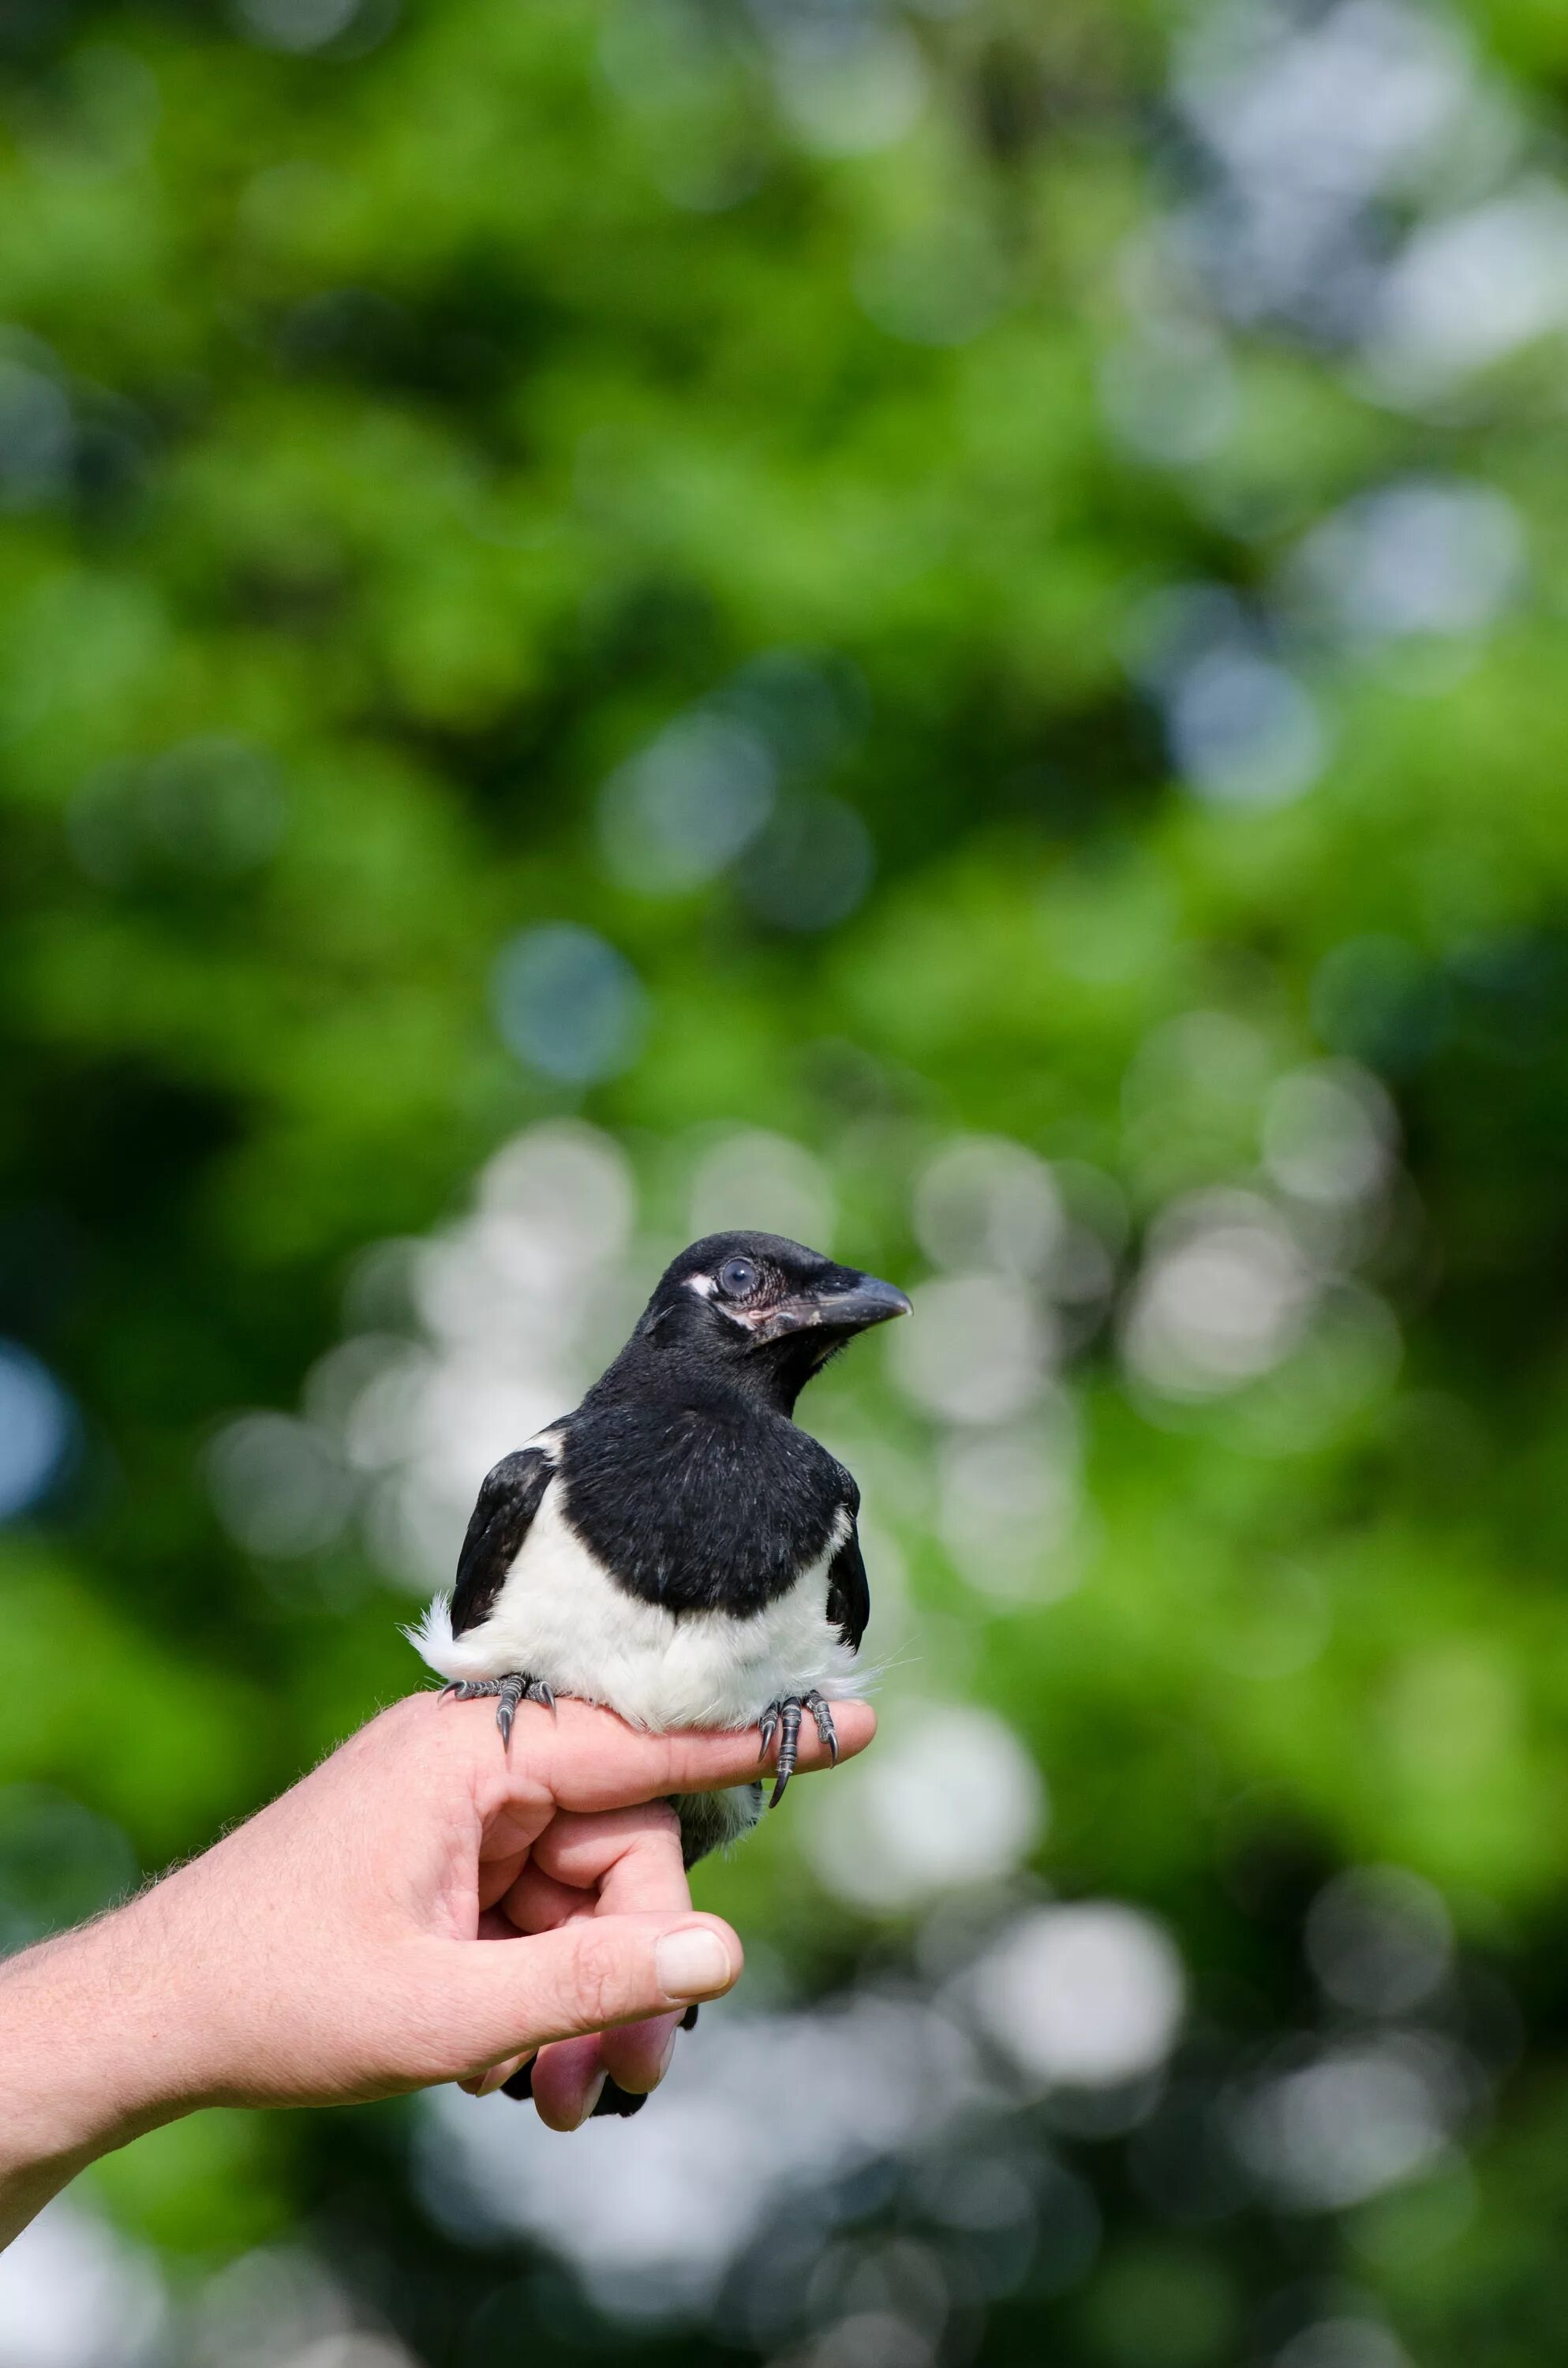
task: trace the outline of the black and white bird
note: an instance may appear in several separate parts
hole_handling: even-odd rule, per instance
[[[504,1739],[520,1703],[569,1695],[607,1706],[649,1730],[760,1726],[760,1761],[777,1746],[772,1806],[792,1775],[804,1716],[836,1756],[831,1702],[855,1691],[854,1664],[869,1616],[869,1585],[856,1531],[860,1495],[852,1475],[791,1418],[801,1389],[856,1333],[910,1310],[901,1291],[784,1237],[750,1232],[706,1236],[668,1267],[626,1346],[577,1407],[496,1464],[483,1483],[449,1595],[437,1598],[410,1639],[457,1697],[494,1696]],[[762,1784],[677,1800],[687,1864],[750,1829],[763,1811]],[[629,2112],[640,2103],[608,2086],[597,2110]],[[506,2086],[526,2095],[527,2071]]]

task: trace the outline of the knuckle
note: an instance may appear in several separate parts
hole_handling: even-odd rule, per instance
[[[626,1973],[624,1945],[608,1934],[584,1924],[579,1932],[571,1974],[572,1995],[569,2002],[574,2020],[590,2029],[624,2012]]]
[[[678,1837],[680,1829],[679,1815],[673,1802],[666,1799],[645,1804],[633,1813],[636,1831],[653,1841],[667,1841]]]

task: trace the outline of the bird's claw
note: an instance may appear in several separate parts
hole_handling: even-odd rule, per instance
[[[758,1763],[766,1761],[776,1736],[778,1739],[775,1785],[768,1803],[769,1809],[778,1805],[796,1768],[800,1733],[804,1713],[809,1711],[834,1766],[840,1753],[830,1703],[814,1689],[801,1696],[783,1697],[767,1705],[758,1721],[761,1742]]]
[[[496,1722],[503,1739],[504,1748],[507,1748],[517,1706],[524,1701],[536,1702],[553,1711],[556,1702],[553,1691],[547,1682],[523,1672],[513,1672],[501,1677],[449,1682],[442,1693],[460,1701],[494,1696],[497,1699]]]

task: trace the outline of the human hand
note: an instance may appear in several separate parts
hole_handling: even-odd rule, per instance
[[[607,1712],[571,1701],[520,1715],[506,1753],[487,1704],[459,1705],[425,1693],[382,1713],[295,1786],[205,1853],[113,1914],[0,1967],[0,2240],[92,2156],[196,2106],[310,2104],[385,2096],[448,2079],[492,2088],[536,2051],[535,2107],[553,2128],[574,2128],[591,2108],[604,2072],[633,2093],[655,2086],[685,2007],[731,1987],[743,1965],[739,1940],[719,1918],[692,1912],[669,1795],[749,1782],[756,1773],[756,1733],[647,1736]],[[836,1706],[842,1756],[863,1749],[875,1725],[867,1705]],[[810,1737],[801,1766],[823,1765],[827,1754]]]

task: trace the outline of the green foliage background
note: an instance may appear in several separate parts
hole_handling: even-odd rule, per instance
[[[228,1540],[201,1480],[205,1445],[237,1408],[295,1406],[364,1246],[441,1225],[494,1146],[540,1118],[581,1112],[627,1143],[666,1236],[680,1144],[718,1121],[790,1135],[833,1175],[844,1251],[915,1281],[910,1177],[944,1133],[1001,1134],[1117,1178],[1138,1236],[1177,1193],[1256,1184],[1260,1116],[1276,1079],[1333,1054],[1378,1073],[1396,1103],[1407,1179],[1363,1278],[1399,1323],[1401,1365],[1314,1416],[1308,1368],[1172,1410],[1131,1381],[1107,1321],[1074,1360],[1094,1523],[1077,1588],[1004,1606],[965,1584],[919,1504],[871,1499],[909,1557],[923,1689],[992,1704],[1038,1753],[1054,1805],[1037,1870],[1055,1891],[1140,1901],[1180,1940],[1202,2060],[1261,2052],[1322,2016],[1300,1952],[1305,1906],[1336,1867],[1394,1861],[1443,1892],[1499,2041],[1495,2101],[1435,2177],[1342,2214],[1245,2203],[1195,2226],[1150,2202],[1110,2140],[1080,2148],[1106,2224],[1098,2261],[1061,2294],[1017,2270],[965,2318],[958,2356],[1146,2367],[1274,2357],[1270,2296],[1341,2277],[1422,2363],[1511,2368],[1558,2351],[1568,2147],[1561,1946],[1568,1747],[1562,1438],[1568,978],[1568,552],[1561,348],[1550,326],[1419,399],[1392,400],[1339,338],[1278,320],[1222,321],[1227,423],[1183,453],[1119,433],[1108,387],[1138,325],[1126,255],[1205,169],[1171,107],[1171,58],[1190,19],[1130,0],[987,1],[891,25],[925,101],[869,144],[781,105],[767,70],[777,22],[633,0],[425,0],[291,54],[278,14],[13,0],[0,13],[0,363],[55,389],[75,421],[69,463],[14,467],[0,547],[2,1326],[48,1363],[80,1411],[71,1467],[0,1542],[0,1776],[23,1903],[37,1818],[87,1812],[85,1886],[199,1847],[413,1679],[397,1593],[351,1537],[280,1572]],[[98,2195],[185,2294],[247,2247],[307,2241],[421,2360],[657,2351],[676,2340],[556,2307],[543,2257],[444,2237],[410,2199],[408,2110],[185,2123],[103,2167]],[[1299,643],[1291,658],[1332,739],[1301,794],[1248,803],[1186,783],[1128,649],[1140,602],[1159,586],[1202,580],[1268,611],[1294,549],[1341,506],[1413,472],[1490,485],[1524,524],[1512,597],[1472,632]],[[606,866],[597,800],[610,770],[761,652],[818,651],[856,688],[858,724],[812,785],[859,814],[876,855],[869,893],[834,927],[776,927],[730,878],[656,896]],[[647,991],[646,1035],[629,1066],[580,1088],[528,1067],[496,1030],[495,962],[520,929],[567,920],[618,948]],[[811,1990],[897,1958],[909,1928],[835,1906],[774,1833],[703,1886]],[[1562,130],[1568,27],[1532,0],[1471,0],[1471,72],[1511,92],[1528,168],[1547,170]],[[1325,1608],[1322,1645],[1276,1678],[1237,1675],[1233,1637],[1267,1630],[1281,1565]],[[920,1453],[926,1432],[869,1351],[824,1390],[824,1415]],[[1195,1011],[1239,1023],[1214,1058],[1159,1069],[1162,1028]],[[1154,341],[1153,407],[1178,402],[1181,353]],[[1392,219],[1462,203],[1396,190]],[[683,2357],[739,2340],[686,2328]]]

